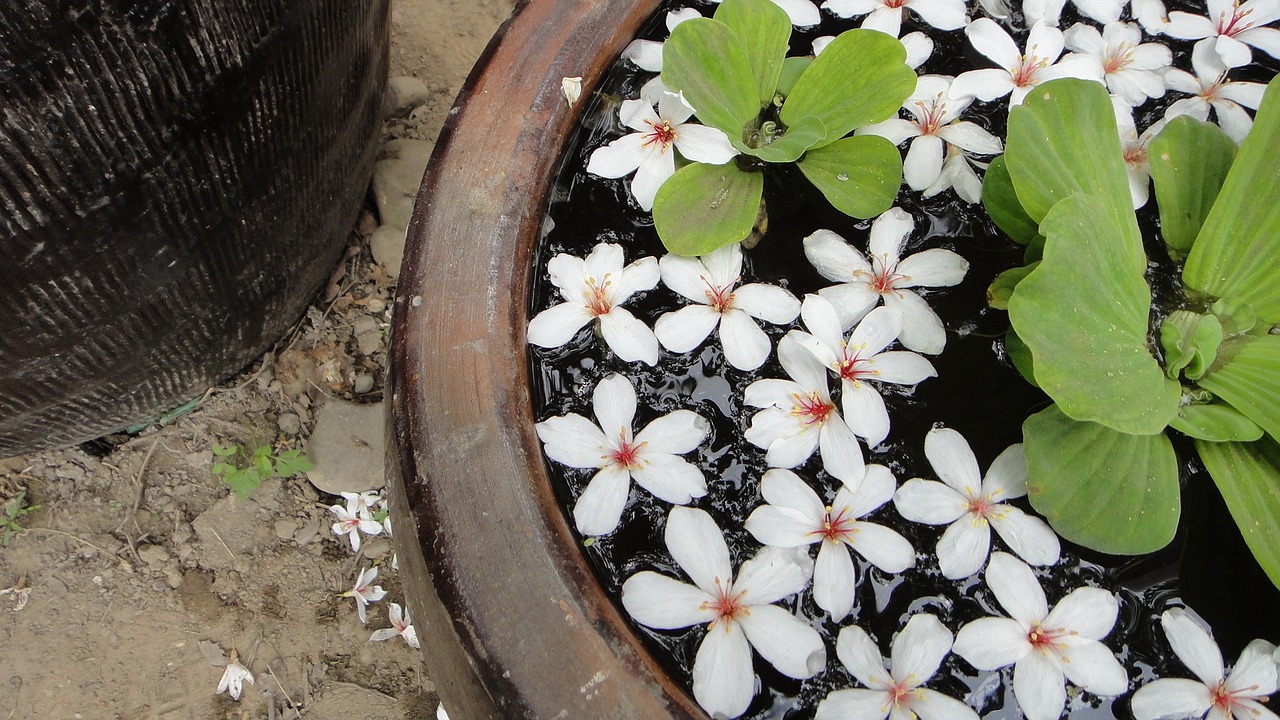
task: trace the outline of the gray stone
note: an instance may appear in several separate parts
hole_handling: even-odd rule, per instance
[[[282,519],[274,522],[274,527],[277,538],[284,540],[291,539],[298,528],[298,522],[288,519]]]
[[[387,143],[383,150],[384,158],[375,164],[372,182],[372,189],[382,224],[404,229],[408,226],[414,203],[431,150],[431,144],[424,141],[402,139]]]
[[[334,398],[325,403],[316,414],[316,425],[309,441],[308,455],[315,467],[307,476],[318,490],[335,495],[341,492],[359,492],[384,487],[384,408],[382,403],[361,405]]]
[[[369,241],[372,254],[374,259],[389,277],[394,279],[398,277],[403,258],[406,239],[406,229],[388,225],[381,225],[372,235]]]
[[[283,413],[278,420],[278,426],[281,432],[287,436],[295,436],[300,432],[301,426],[301,420],[297,414],[291,413]]]
[[[138,549],[138,554],[141,560],[148,565],[153,565],[157,566],[162,565],[170,559],[169,553],[161,546],[155,545],[146,545]]]
[[[413,109],[426,103],[429,98],[429,90],[424,82],[411,76],[398,76],[389,78],[387,83],[383,106],[383,112],[386,117],[402,117],[408,115]]]
[[[369,374],[357,374],[353,384],[353,392],[356,394],[365,394],[372,390],[374,386],[374,377]]]
[[[312,518],[305,524],[300,527],[293,536],[294,542],[301,546],[309,543],[315,540],[319,535],[322,523],[321,519],[317,518]]]
[[[368,316],[362,316],[353,321],[353,330],[355,334],[359,352],[363,355],[368,356],[382,349],[384,342],[382,332],[377,321],[373,318]]]

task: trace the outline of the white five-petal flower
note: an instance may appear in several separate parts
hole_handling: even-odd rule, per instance
[[[757,381],[746,387],[744,401],[748,405],[765,409],[754,415],[744,436],[747,441],[766,450],[766,461],[770,467],[796,468],[818,450],[827,473],[847,484],[856,485],[863,477],[865,469],[862,453],[856,437],[833,403],[829,391],[827,373],[817,359],[797,342],[797,331],[791,331],[778,343],[778,360],[792,380],[766,379]]]
[[[766,471],[761,482],[761,492],[766,504],[756,508],[746,520],[745,527],[762,544],[778,547],[801,547],[820,542],[813,579],[813,595],[818,606],[830,613],[833,621],[839,622],[851,611],[854,602],[856,573],[848,548],[855,550],[875,566],[888,573],[899,573],[914,564],[915,552],[909,542],[894,530],[861,519],[889,501],[897,486],[890,469],[880,465],[868,465],[863,480],[854,489],[847,485],[840,487],[831,505],[825,505],[814,490],[790,470],[778,469]]]
[[[884,350],[898,338],[903,326],[903,312],[895,307],[877,307],[866,314],[845,339],[836,310],[830,302],[818,295],[807,295],[802,304],[801,315],[809,333],[794,331],[797,342],[841,380],[841,398],[845,421],[853,432],[867,441],[869,447],[874,448],[888,436],[890,421],[881,393],[867,381],[913,386],[937,373],[933,365],[918,353]]]
[[[1253,60],[1250,46],[1263,50],[1273,57],[1280,57],[1280,30],[1264,27],[1280,18],[1280,0],[1248,0],[1242,3],[1237,0],[1207,0],[1208,17],[1204,17],[1181,11],[1168,12],[1168,22],[1163,29],[1164,33],[1174,38],[1202,40],[1197,46],[1203,45],[1213,50],[1228,68],[1245,66]]]
[[[742,565],[735,579],[730,560],[729,552],[720,529],[705,511],[677,506],[669,513],[664,540],[677,565],[692,579],[692,585],[652,571],[640,571],[623,583],[621,603],[636,622],[655,629],[677,629],[707,623],[707,631],[699,646],[693,666],[693,691],[695,699],[713,717],[734,718],[744,713],[754,696],[755,675],[752,669],[752,648],[784,675],[798,679],[810,678],[826,665],[826,651],[818,632],[776,602],[801,591],[810,578],[806,555],[797,551],[766,547]]]
[[[1213,47],[1202,43],[1197,43],[1192,52],[1192,64],[1196,75],[1177,68],[1170,69],[1164,78],[1169,89],[1190,94],[1194,97],[1180,99],[1170,105],[1165,116],[1167,120],[1183,114],[1204,121],[1208,120],[1210,109],[1214,111],[1218,124],[1226,134],[1238,143],[1242,142],[1252,126],[1252,119],[1243,107],[1256,110],[1262,99],[1266,86],[1260,83],[1231,81],[1227,79],[1227,69]]]
[[[239,700],[244,682],[254,683],[254,674],[238,661],[238,652],[233,648],[221,678],[215,694],[220,694],[224,691],[228,693],[233,700]]]
[[[1166,46],[1156,43],[1142,43],[1142,31],[1136,23],[1111,22],[1105,25],[1101,34],[1095,27],[1080,23],[1075,24],[1063,34],[1066,48],[1095,57],[1101,66],[1105,84],[1110,92],[1132,106],[1138,106],[1150,98],[1161,98],[1165,92],[1164,73],[1172,65],[1172,53]]]
[[[1117,96],[1112,95],[1112,99],[1132,201],[1135,209],[1143,207],[1149,199],[1150,189],[1150,166],[1147,154],[1147,147],[1151,139],[1161,131],[1167,123],[1163,119],[1156,122],[1139,135],[1134,118],[1133,107]]]
[[[1115,696],[1127,691],[1127,674],[1109,648],[1100,641],[1112,630],[1120,607],[1114,594],[1098,588],[1083,587],[1073,590],[1050,611],[1045,595],[1031,568],[1010,554],[993,552],[986,573],[986,582],[1009,617],[987,617],[970,622],[958,631],[953,651],[979,670],[991,671],[1013,664],[1013,691],[1023,713],[1028,720],[1056,720],[1061,716],[1066,699],[1064,679],[1096,695]]]
[[[344,497],[348,495],[354,495],[348,499],[345,507],[341,505],[333,505],[328,508],[339,520],[331,525],[332,533],[340,536],[344,534],[348,536],[353,552],[358,551],[360,547],[360,533],[375,535],[382,533],[382,525],[371,517],[367,504],[361,507],[360,495],[343,493]]]
[[[625,100],[620,104],[620,118],[624,125],[636,131],[595,150],[588,161],[586,171],[605,178],[618,178],[636,172],[630,188],[642,210],[651,211],[658,188],[675,172],[675,149],[691,161],[717,165],[725,163],[738,153],[722,130],[686,121],[695,111],[680,94],[664,92],[658,102],[657,113],[647,99]]]
[[[1175,608],[1162,613],[1161,622],[1174,653],[1199,680],[1173,678],[1156,680],[1140,688],[1131,699],[1131,707],[1137,720],[1155,720],[1165,718],[1203,718],[1207,716],[1215,720],[1277,720],[1278,716],[1263,705],[1278,688],[1277,666],[1272,654],[1280,650],[1265,640],[1253,640],[1244,650],[1230,673],[1225,672],[1221,651],[1210,634],[1186,610]]]
[[[956,430],[935,427],[925,438],[926,457],[942,482],[917,478],[908,481],[897,491],[894,501],[899,513],[908,520],[929,524],[950,524],[935,548],[941,571],[949,579],[965,578],[980,570],[990,551],[992,526],[1011,549],[1029,563],[1042,566],[1056,563],[1060,555],[1060,544],[1056,534],[1042,519],[1025,513],[1006,502],[1027,495],[1027,464],[1022,444],[1012,445],[999,455],[983,477],[969,444]]]
[[[398,603],[390,603],[388,616],[392,627],[377,630],[372,633],[369,641],[384,641],[398,635],[403,638],[410,647],[416,648],[420,646],[416,631],[408,614]]]
[[[653,330],[661,344],[672,352],[686,353],[699,346],[711,332],[718,328],[726,359],[733,367],[746,371],[760,367],[768,357],[772,348],[769,338],[752,318],[758,318],[774,324],[790,323],[799,313],[800,303],[790,292],[777,286],[755,283],[739,286],[744,261],[739,243],[731,243],[697,259],[670,254],[659,260],[663,282],[674,291],[696,303],[659,317]]]
[[[689,410],[678,410],[655,420],[633,436],[632,426],[637,404],[636,392],[627,377],[615,374],[601,380],[593,395],[593,407],[599,426],[577,414],[554,417],[535,425],[548,458],[571,467],[599,469],[577,500],[573,512],[577,528],[583,535],[604,535],[616,530],[627,499],[631,480],[665,502],[681,505],[706,494],[705,479],[698,468],[677,455],[692,452],[706,437],[711,426],[705,419]]]
[[[937,180],[922,191],[922,197],[930,198],[948,189],[954,189],[960,199],[970,204],[975,204],[981,201],[982,193],[982,180],[978,177],[970,160],[963,149],[948,142],[946,148],[946,157],[940,174]],[[980,164],[985,170],[986,164]]]
[[[908,8],[928,25],[941,30],[955,30],[963,27],[967,19],[965,0],[827,0],[821,5],[842,19],[867,14],[861,25],[863,29],[878,30],[897,38],[900,31],[903,15]]]
[[[1010,106],[1020,105],[1031,89],[1042,82],[1061,77],[1071,77],[1102,82],[1102,68],[1097,59],[1087,55],[1075,54],[1059,59],[1064,46],[1063,32],[1040,21],[1031,27],[1026,52],[1021,52],[1010,35],[994,21],[988,18],[980,18],[967,25],[965,32],[974,48],[997,64],[998,68],[985,68],[962,73],[953,81],[950,92],[952,97],[974,97],[987,102],[1010,94]]]
[[[596,319],[605,342],[618,357],[627,362],[640,361],[654,366],[658,357],[658,342],[651,329],[622,306],[634,293],[655,288],[660,277],[658,262],[654,257],[644,257],[623,268],[624,254],[620,245],[600,242],[584,260],[562,252],[548,262],[549,277],[566,301],[542,311],[529,322],[528,342],[541,347],[558,347],[570,341],[584,325]]]
[[[930,249],[902,258],[902,250],[914,228],[914,219],[896,206],[877,217],[870,229],[868,244],[869,259],[833,231],[819,230],[803,240],[805,255],[822,276],[840,284],[820,290],[818,295],[831,303],[843,329],[849,329],[881,301],[902,313],[902,328],[898,340],[908,349],[929,354],[938,354],[945,348],[946,336],[941,320],[924,299],[910,288],[954,286],[962,281],[970,264],[955,252],[939,248]]]
[[[933,614],[921,613],[912,616],[892,642],[890,665],[886,667],[877,645],[862,628],[855,626],[842,627],[837,640],[837,655],[845,667],[864,687],[832,691],[818,706],[814,720],[913,720],[917,717],[933,720],[977,720],[978,714],[965,703],[939,692],[922,686],[933,677],[952,647],[953,635]]]
[[[371,584],[377,577],[379,570],[375,567],[369,567],[361,570],[352,589],[342,593],[339,597],[352,597],[356,603],[358,616],[362,624],[367,623],[367,604],[381,600],[387,593],[379,586]]]

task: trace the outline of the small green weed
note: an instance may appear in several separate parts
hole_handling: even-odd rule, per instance
[[[31,512],[39,508],[40,504],[32,505],[26,504],[26,490],[21,490],[4,504],[2,514],[0,514],[0,545],[8,546],[14,536],[20,533],[24,530],[22,522]]]
[[[212,470],[240,499],[245,499],[257,489],[263,480],[272,477],[289,477],[295,474],[313,469],[312,463],[301,455],[301,450],[289,450],[278,453],[273,453],[273,448],[270,444],[257,447],[249,454],[236,445],[224,447],[214,445],[213,452],[221,461],[215,462]],[[237,467],[237,457],[247,460],[245,467]]]

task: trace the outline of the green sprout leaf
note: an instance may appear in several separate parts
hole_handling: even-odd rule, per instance
[[[787,128],[785,132],[767,143],[754,148],[749,145],[743,152],[771,163],[783,163],[794,162],[804,154],[806,150],[825,136],[825,126],[818,118],[810,116],[802,119],[795,125]]]
[[[1190,404],[1180,408],[1177,416],[1170,423],[1170,427],[1198,440],[1213,442],[1247,442],[1258,440],[1263,434],[1262,429],[1238,411],[1221,401],[1201,404]]]
[[[1112,554],[1138,554],[1156,551],[1172,541],[1180,514],[1177,458],[1165,434],[1137,435],[1120,432],[1098,424],[1073,420],[1055,405],[1027,419],[1023,426],[1030,502],[1063,538],[1092,549]]]
[[[873,135],[847,137],[808,152],[796,163],[804,175],[827,199],[837,210],[856,218],[868,218],[875,217],[889,208],[896,197],[902,180],[902,162],[900,152],[889,140]]]
[[[1183,272],[1184,282],[1190,287],[1214,297],[1232,297],[1251,305],[1259,317],[1269,323],[1280,323],[1280,263],[1274,261],[1280,254],[1280,184],[1275,180],[1280,159],[1280,81],[1273,79],[1266,90],[1252,129],[1242,144],[1238,154],[1192,248]]]
[[[1001,310],[1007,310],[1009,301],[1018,283],[1040,264],[1036,262],[1029,265],[1011,268],[999,274],[988,287],[987,296],[988,305],[994,309]]]
[[[792,25],[785,11],[769,0],[732,0],[721,4],[714,14],[714,19],[723,23],[735,33],[742,45],[756,85],[760,108],[772,103],[778,86],[791,33]]]
[[[1211,306],[1210,310],[1219,320],[1223,328],[1224,335],[1228,337],[1247,333],[1257,325],[1257,315],[1249,304],[1234,298],[1220,298]]]
[[[760,110],[754,71],[742,42],[734,31],[718,19],[694,18],[678,25],[663,46],[663,60],[662,81],[671,92],[682,92],[702,122],[725,132],[733,144],[741,149],[744,127],[755,120]]]
[[[1096,422],[1121,432],[1148,435],[1160,433],[1174,416],[1181,396],[1179,385],[1165,377],[1161,367],[1146,346],[1151,294],[1144,278],[1146,260],[1139,237],[1131,234],[1091,196],[1074,195],[1056,204],[1040,225],[1046,239],[1043,259],[1037,267],[1018,284],[1009,303],[1010,322],[1035,356],[1035,378],[1066,415],[1076,420]]]
[[[853,29],[840,34],[814,60],[796,82],[780,111],[780,120],[789,127],[807,116],[817,117],[825,126],[827,134],[821,145],[836,141],[855,129],[893,117],[916,86],[916,74],[905,62],[905,49],[896,38],[874,30]]]
[[[1001,155],[991,162],[984,176],[982,191],[982,204],[994,223],[1012,240],[1021,244],[1027,244],[1038,235],[1038,225],[1023,209],[1018,199],[1007,168],[1005,156]]]
[[[1213,363],[1224,337],[1222,324],[1215,315],[1201,315],[1187,310],[1178,310],[1170,314],[1160,326],[1160,338],[1165,360],[1167,377],[1176,380],[1182,371],[1190,379],[1199,379]]]
[[[1280,438],[1280,335],[1268,335],[1257,337],[1246,337],[1224,344],[1222,350],[1223,362],[1199,379],[1199,385],[1213,393],[1245,415],[1274,438]]]
[[[1005,348],[1011,362],[1027,382],[1034,387],[1040,387],[1034,376],[1034,363],[1031,350],[1019,336],[1011,325],[1006,332],[1005,339]]]
[[[1148,145],[1147,156],[1160,214],[1161,232],[1171,255],[1176,258],[1184,258],[1190,250],[1221,188],[1235,157],[1237,145],[1215,125],[1183,115],[1172,120]]]
[[[784,61],[776,92],[785,98],[791,92],[799,78],[807,69],[812,62],[814,58],[810,56],[787,57]]]
[[[759,213],[763,190],[763,174],[744,172],[731,162],[720,166],[695,163],[680,169],[660,187],[655,199],[653,214],[656,229],[663,243],[670,252],[686,256],[702,255],[729,243],[741,241],[749,235],[754,227]]]
[[[1196,447],[1254,557],[1276,586],[1280,588],[1280,544],[1277,540],[1276,528],[1280,526],[1280,446],[1273,437],[1250,443],[1231,443],[1197,442]]]

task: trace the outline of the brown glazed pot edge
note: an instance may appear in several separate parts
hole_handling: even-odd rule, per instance
[[[397,547],[409,607],[421,640],[428,670],[453,720],[614,718],[620,720],[705,717],[688,695],[669,680],[595,580],[554,497],[534,429],[525,333],[532,256],[561,151],[602,75],[657,6],[659,0],[534,0],[521,4],[496,35],[461,92],[439,140],[418,196],[395,306],[390,386],[388,468]],[[582,76],[584,99],[571,109],[561,92],[561,78]]]

